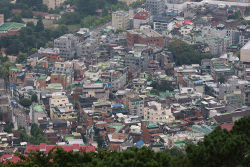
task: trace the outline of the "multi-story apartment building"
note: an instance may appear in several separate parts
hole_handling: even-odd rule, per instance
[[[164,51],[162,52],[161,53],[161,69],[163,70],[167,69],[172,68],[175,66],[174,58],[172,52]]]
[[[88,92],[87,94],[81,95],[79,97],[79,101],[82,109],[83,108],[91,108],[93,104],[93,102],[97,102],[98,99],[95,97],[95,93],[93,92]]]
[[[201,33],[203,37],[220,38],[225,37],[229,37],[230,43],[233,44],[237,44],[239,43],[239,39],[241,32],[239,30],[227,29],[223,29],[226,27],[222,25],[218,25],[217,28],[211,28],[211,26],[207,26],[203,27],[202,26]]]
[[[146,4],[152,8],[153,14],[153,15],[157,15],[161,14],[165,12],[165,1],[163,0],[146,0]]]
[[[197,36],[199,37],[194,37],[194,39],[196,42],[200,42],[208,44],[210,54],[214,55],[218,55],[227,50],[225,49],[230,46],[231,44],[232,46],[232,43],[229,37],[215,38],[207,37]]]
[[[154,30],[157,31],[167,31],[169,33],[173,30],[174,26],[174,22],[172,17],[156,17],[153,19],[154,25]]]
[[[53,49],[49,48],[45,49],[41,47],[38,51],[38,53],[44,54],[46,56],[47,60],[48,61],[53,60],[51,61],[64,62],[64,59],[62,58],[60,58],[59,52],[59,48],[55,48]]]
[[[106,71],[102,73],[102,81],[104,81],[106,83],[112,83],[112,91],[116,92],[119,89],[123,87],[124,87],[127,82],[127,78],[128,74],[127,71],[127,67],[124,68],[126,68],[124,72],[123,73],[117,70],[112,70]]]
[[[16,64],[15,66],[9,67],[9,83],[20,83],[24,80],[25,76],[25,74],[22,70],[22,65],[20,64]]]
[[[64,103],[64,105],[62,106],[51,107],[50,110],[50,118],[53,119],[76,119],[77,117],[77,112],[75,111],[72,103]]]
[[[241,89],[241,95],[242,105],[249,105],[250,103],[250,91],[249,87],[244,87],[246,88]]]
[[[187,24],[185,25],[180,28],[180,32],[182,35],[186,35],[190,33],[191,33],[192,29],[193,31],[194,26],[191,24]]]
[[[220,77],[224,77],[227,80],[233,75],[235,74],[234,69],[228,65],[226,63],[226,59],[218,58],[212,58],[211,61],[211,74],[214,79],[214,82],[217,82]]]
[[[204,75],[210,74],[211,70],[210,72],[211,68],[211,59],[202,59],[201,61],[201,65],[202,69],[201,70],[201,74]]]
[[[112,13],[112,26],[116,28],[117,29],[121,29],[125,30],[129,29],[130,25],[129,16],[129,12],[127,11],[118,10],[118,11]]]
[[[250,40],[250,29],[244,29],[239,36],[239,44],[242,46],[246,45]]]
[[[67,81],[67,85],[69,85],[73,82],[74,78],[74,71],[71,65],[71,63],[67,62],[55,62],[54,67],[52,69],[52,73],[61,74],[65,74],[66,76]]]
[[[183,77],[185,76],[189,76],[194,75],[198,73],[198,70],[195,68],[185,68],[185,66],[182,67],[174,68],[174,75],[177,79],[177,84],[180,83],[184,82],[183,81]]]
[[[51,74],[51,81],[52,85],[54,83],[61,83],[63,87],[64,91],[67,87],[67,81],[66,74],[60,74],[55,73]]]
[[[56,92],[58,93],[53,93],[48,97],[50,97],[49,100],[49,106],[51,107],[62,106],[66,103],[69,103],[68,97],[66,96],[64,92]]]
[[[66,1],[67,0],[43,0],[43,4],[44,4],[48,6],[48,9],[53,9],[54,11],[56,7],[58,7]]]
[[[139,51],[130,51],[125,57],[125,64],[127,67],[132,65],[136,65],[140,67],[141,71],[144,72],[148,70],[148,65],[151,60],[154,57],[151,57],[147,56],[147,54],[143,52]]]
[[[127,30],[127,46],[134,46],[134,44],[138,44],[153,45],[159,47],[163,47],[163,36],[158,33],[150,28],[152,27],[150,26],[141,26],[140,29],[132,30]]]
[[[85,76],[90,79],[99,79],[100,75],[101,75],[101,71],[98,66],[93,65],[89,65],[89,69],[85,72]]]
[[[103,83],[104,82],[98,81],[97,81],[93,83],[92,84],[90,80],[88,80],[84,82],[83,89],[83,94],[87,94],[89,91],[90,93],[90,91],[95,93],[95,97],[99,99],[108,99],[109,97],[109,92],[108,85]]]
[[[226,94],[230,94],[234,93],[235,90],[240,90],[246,88],[248,88],[248,86],[250,82],[248,81],[238,79],[236,76],[234,76],[227,80],[229,81],[224,84],[219,84],[219,87],[213,88],[213,92],[214,96],[218,98],[219,99],[223,99]]]
[[[86,58],[89,54],[96,52],[100,51],[99,50],[99,44],[97,39],[88,38],[87,40],[82,42],[78,44],[77,45],[77,56],[80,57]]]
[[[171,108],[166,104],[162,104],[155,101],[151,101],[149,102],[148,103],[148,107],[145,107],[144,110],[144,118],[149,120],[150,123],[153,123],[158,124],[156,123],[160,121],[163,122],[175,120],[175,118],[171,112]]]
[[[129,98],[127,99],[128,101],[128,107],[127,107],[128,109],[130,114],[135,116],[139,116],[139,117],[143,118],[144,114],[144,101],[139,98]]]
[[[224,95],[224,99],[222,100],[226,103],[225,104],[229,105],[228,104],[234,105],[240,107],[242,107],[242,101],[243,103],[241,92],[241,90],[234,90],[233,93]]]
[[[144,142],[150,143],[153,144],[156,142],[160,135],[163,135],[163,130],[161,130],[157,124],[153,123],[149,123],[149,120],[145,119],[144,118],[141,122],[142,132],[143,130],[143,135],[142,137]]]
[[[244,63],[249,63],[250,61],[250,41],[248,42],[241,48],[240,57],[240,61]]]
[[[75,55],[77,48],[78,43],[79,45],[79,39],[78,37],[73,35],[74,34],[66,34],[54,40],[54,46],[55,48],[59,48],[59,55],[63,58],[67,59],[71,58]]]
[[[145,12],[142,11],[138,12],[138,13],[134,15],[133,20],[133,28],[135,29],[139,29],[140,27],[141,26],[149,24],[150,18],[150,14],[149,12]]]

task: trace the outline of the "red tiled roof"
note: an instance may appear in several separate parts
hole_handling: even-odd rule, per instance
[[[146,17],[144,16],[139,15],[141,14],[136,14],[135,16],[134,14],[134,19],[137,19],[146,20]]]
[[[181,27],[178,23],[174,24],[179,28]]]
[[[3,162],[5,164],[7,161],[8,160],[11,162],[16,163],[21,160],[20,159],[20,158],[16,156],[13,154],[4,154],[6,155],[2,155],[0,158],[0,162]],[[23,156],[27,156],[29,155],[25,155]]]
[[[151,70],[146,71],[149,73],[153,73],[153,70],[149,69]]]
[[[150,12],[140,12],[140,14],[148,14]]]
[[[32,11],[33,13],[33,15],[40,15],[44,16],[50,13],[44,12]],[[11,12],[15,14],[20,14],[22,10],[16,9],[12,9]]]
[[[230,123],[232,124],[224,124],[219,126],[223,129],[227,129],[228,131],[232,130],[232,129],[234,125],[234,123]]]
[[[40,150],[40,148],[45,149],[45,151],[43,152],[47,153],[53,148],[58,145],[46,145],[46,143],[40,143],[40,145],[31,145],[26,147],[25,153],[32,151]],[[72,150],[76,148],[73,148],[77,146],[71,145],[60,145],[60,146],[63,150],[67,151],[67,152]],[[79,146],[79,150],[81,148],[87,152],[94,151],[95,151],[95,147],[93,146]],[[54,151],[56,150],[55,148]]]

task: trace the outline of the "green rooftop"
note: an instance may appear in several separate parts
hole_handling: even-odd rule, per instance
[[[103,84],[103,81],[95,81],[94,84]]]
[[[74,136],[72,135],[65,135],[65,140],[67,141],[71,139],[74,139]]]
[[[122,129],[123,125],[112,125],[107,127],[111,128],[115,128],[115,133],[117,133]]]
[[[178,146],[185,146],[185,141],[178,141],[174,142],[175,145]]]
[[[42,109],[42,105],[34,105],[36,106],[32,109],[36,112],[44,112],[43,107]]]
[[[21,28],[25,26],[25,24],[17,23],[5,23],[1,25],[0,28],[0,32],[7,31],[8,31],[12,28]]]
[[[40,76],[39,79],[46,79],[46,76],[44,75],[42,76]]]
[[[79,133],[73,133],[73,136],[81,136],[81,134]]]
[[[157,125],[153,123],[148,123],[150,124],[146,125],[149,129],[154,128],[158,128],[158,125]]]

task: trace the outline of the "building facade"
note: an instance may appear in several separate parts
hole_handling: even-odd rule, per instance
[[[117,29],[121,29],[125,30],[129,29],[130,25],[129,16],[129,12],[127,11],[118,10],[118,11],[112,13],[112,26],[116,28]]]

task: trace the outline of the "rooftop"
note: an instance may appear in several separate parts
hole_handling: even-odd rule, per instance
[[[0,26],[0,32],[7,31],[8,31],[12,28],[20,28],[25,26],[25,24],[17,23],[4,23],[4,24]]]

